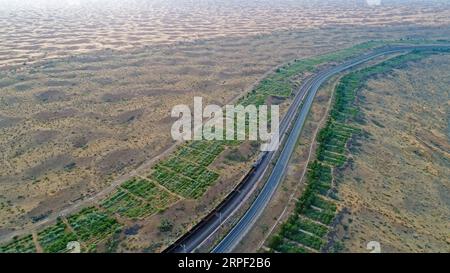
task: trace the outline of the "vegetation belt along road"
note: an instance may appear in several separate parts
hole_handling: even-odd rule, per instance
[[[273,160],[275,165],[267,181],[249,208],[239,221],[217,245],[213,248],[212,253],[224,253],[231,252],[249,231],[266,207],[284,176],[290,158],[295,148],[298,139],[317,92],[324,83],[333,76],[368,61],[384,55],[415,50],[449,49],[450,45],[414,45],[388,46],[382,47],[333,67],[327,68],[310,77],[300,88],[280,125],[280,144],[288,137],[279,156],[276,151],[263,153],[252,169],[242,181],[225,199],[221,204],[192,229],[164,251],[177,253],[194,252],[220,228],[223,222],[234,214],[248,198],[254,190],[256,185],[264,176]]]

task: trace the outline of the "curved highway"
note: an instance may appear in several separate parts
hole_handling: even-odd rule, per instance
[[[377,49],[336,66],[324,69],[311,77],[301,86],[280,125],[280,143],[284,143],[281,153],[271,152],[262,153],[259,160],[232,193],[213,211],[191,230],[163,252],[194,252],[220,228],[223,222],[234,214],[255,190],[256,186],[263,178],[269,167],[271,162],[276,163],[267,181],[247,211],[239,221],[211,252],[218,253],[231,252],[249,231],[266,207],[284,176],[290,158],[294,150],[315,96],[321,85],[333,76],[368,61],[384,55],[415,50],[450,49],[450,45],[406,45],[404,46],[388,46]]]

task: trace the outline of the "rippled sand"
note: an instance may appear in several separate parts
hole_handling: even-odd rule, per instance
[[[0,0],[0,66],[28,63],[44,58],[51,58],[108,48],[121,50],[152,45],[221,37],[252,35],[290,29],[301,29],[340,25],[369,25],[373,26],[414,23],[425,25],[442,25],[450,22],[449,4],[439,0],[433,4],[410,4],[406,5],[396,4],[391,0],[378,7],[369,7],[364,0],[299,1],[285,0],[254,0],[250,1],[232,0],[202,0],[198,1],[178,0],[39,0]]]

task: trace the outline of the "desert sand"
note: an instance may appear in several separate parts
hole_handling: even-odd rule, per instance
[[[405,4],[404,1],[386,0],[379,6],[370,6],[363,0],[294,1],[290,0],[272,1],[268,0],[252,1],[230,0],[226,1],[216,0],[191,1],[185,0],[140,0],[136,1],[84,0],[0,0],[0,66],[19,65],[45,59],[72,55],[104,49],[122,50],[154,45],[227,37],[238,37],[271,33],[277,31],[299,29],[314,29],[330,26],[384,26],[404,24],[418,24],[427,26],[446,25],[450,22],[450,13],[447,4],[442,1],[432,1],[426,4],[421,1]]]

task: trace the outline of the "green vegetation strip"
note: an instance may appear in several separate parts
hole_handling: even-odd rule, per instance
[[[346,147],[347,143],[353,135],[360,134],[361,130],[357,128],[357,124],[363,121],[355,101],[358,91],[369,77],[389,72],[394,68],[398,68],[411,61],[417,61],[430,54],[438,53],[443,51],[436,50],[430,52],[414,51],[410,53],[394,57],[371,67],[365,68],[348,74],[341,79],[335,91],[335,99],[326,126],[319,132],[317,140],[319,144],[316,152],[317,160],[309,164],[306,182],[307,186],[301,197],[297,202],[294,212],[282,226],[279,233],[273,236],[269,242],[269,247],[275,252],[304,252],[309,249],[322,252],[328,228],[334,219],[337,209],[336,205],[329,196],[332,180],[332,169],[341,167],[347,162]]]
[[[333,62],[341,62],[349,58],[360,54],[383,44],[381,41],[372,41],[360,44],[353,47],[311,58],[302,60],[297,59],[279,68],[260,82],[253,90],[238,102],[243,105],[248,105],[252,104],[256,105],[260,105],[264,104],[269,96],[283,97],[285,98],[291,96],[293,90],[299,86],[299,83],[295,81],[295,77],[303,73],[315,71],[318,67],[320,65]]]
[[[0,253],[32,253],[36,252],[35,244],[34,244],[32,235],[26,235],[26,236],[19,238],[12,239],[14,240],[2,246],[0,246]]]

